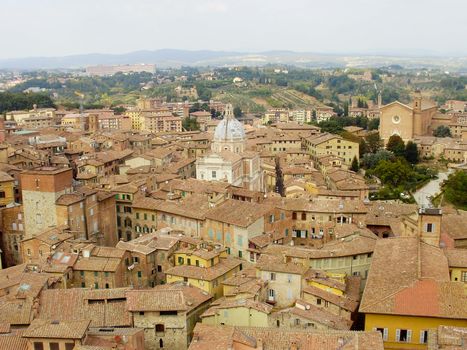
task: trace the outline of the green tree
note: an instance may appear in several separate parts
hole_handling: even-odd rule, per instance
[[[197,122],[196,118],[187,117],[183,119],[182,124],[183,129],[187,130],[188,131],[195,131],[200,129],[199,123]]]
[[[355,171],[353,172],[358,172],[359,168],[359,163],[355,155],[354,158],[352,160],[350,170]]]
[[[446,200],[455,205],[463,209],[467,209],[467,173],[463,171],[458,171],[448,176],[450,177],[446,180],[443,184],[444,193]]]
[[[375,153],[366,153],[360,160],[360,166],[365,168],[368,169],[372,169],[376,167],[381,161],[385,160],[389,161],[390,160],[394,160],[394,157],[395,158],[393,153],[384,149],[380,149]]]
[[[372,172],[372,174],[376,175],[381,181],[384,185],[388,185],[394,188],[405,185],[413,176],[413,172],[410,166],[404,161],[400,159],[394,160],[396,161],[383,160],[379,162]]]
[[[361,138],[359,142],[359,156],[360,158],[364,156],[369,150],[368,145],[364,138]]]
[[[368,130],[377,130],[379,128],[380,120],[379,118],[377,118],[369,120],[368,125]]]
[[[392,152],[397,156],[400,157],[404,157],[405,153],[405,144],[401,137],[398,135],[392,135],[389,139],[387,145],[386,144],[386,149]]]
[[[449,127],[443,125],[439,125],[433,132],[433,136],[438,137],[444,138],[445,137],[452,137],[451,131],[450,131]]]
[[[417,144],[411,141],[408,141],[405,148],[405,158],[409,163],[414,164],[418,163],[419,161],[419,156]]]
[[[243,113],[240,107],[236,106],[233,110],[233,115],[234,113],[235,118],[240,118],[243,114]]]
[[[375,132],[376,133],[371,133],[367,136],[366,136],[365,140],[367,144],[368,152],[372,153],[376,153],[377,151],[383,147],[383,143],[380,137],[379,133]]]

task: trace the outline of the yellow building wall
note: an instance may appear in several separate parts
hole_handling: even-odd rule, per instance
[[[209,267],[213,266],[212,261],[210,260],[204,259],[194,254],[179,253],[175,253],[175,264],[176,266],[183,265],[199,266],[204,267]],[[219,256],[217,256],[213,258],[214,265],[218,263],[219,263]],[[179,258],[183,258],[183,263],[179,263]],[[190,259],[191,264],[188,264],[188,259]],[[197,260],[199,265],[195,264]]]
[[[342,296],[344,294],[343,291],[339,290],[339,289],[328,286],[314,281],[310,281],[309,280],[308,285],[313,286],[317,288],[321,289],[334,294]]]
[[[462,272],[463,272],[467,273],[467,268],[450,268],[450,271],[451,281],[462,281],[467,283],[467,280],[463,281],[462,278]]]
[[[365,314],[365,331],[370,331],[376,328],[388,328],[388,334],[387,339],[384,343],[384,349],[427,349],[427,344],[420,344],[420,332],[423,330],[427,330],[436,328],[441,325],[464,327],[467,327],[467,320],[463,320],[423,317],[402,316],[396,315]],[[411,343],[403,342],[396,342],[396,329],[406,329],[412,331]]]
[[[210,281],[202,280],[203,279],[188,278],[186,282],[193,286],[201,289],[207,292],[211,295],[216,299],[223,296],[223,286],[221,282],[231,277],[238,271],[239,271],[239,267],[236,267],[225,274],[219,277],[215,280]],[[172,283],[181,282],[185,281],[183,276],[178,276],[167,274],[166,279],[167,283]]]
[[[210,325],[221,325],[221,324],[229,326],[245,326],[264,327],[268,327],[268,314],[252,309],[244,307],[237,307],[235,308],[231,308],[219,309],[215,315],[210,316],[202,318],[202,323]]]
[[[212,282],[196,279],[188,278],[187,282],[191,285],[207,292],[212,295],[213,295],[213,287]],[[182,282],[184,281],[184,278],[181,276],[167,275],[166,277],[167,283],[171,283]]]
[[[4,198],[0,198],[0,207],[3,207],[10,203],[14,202],[14,181],[8,181],[0,183],[0,192],[4,192]]]

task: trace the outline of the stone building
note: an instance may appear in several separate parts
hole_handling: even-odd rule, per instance
[[[57,199],[64,194],[72,193],[72,168],[65,168],[43,167],[26,171],[21,174],[21,182],[26,236],[34,236],[52,226],[57,226],[59,222],[59,218],[56,210],[54,210]]]
[[[412,106],[407,105],[397,101],[381,107],[380,126],[379,128],[381,139],[386,143],[392,135],[398,135],[406,142],[413,139],[418,136],[428,135],[433,118],[437,111],[436,105],[428,101],[422,99],[421,92],[416,90]]]
[[[149,290],[131,290],[126,293],[127,303],[127,308],[132,313],[134,327],[143,328],[145,333],[145,349],[159,349],[164,348],[176,350],[183,350],[187,348],[192,338],[192,333],[195,325],[199,319],[199,317],[208,307],[212,297],[208,293],[204,292],[200,289],[183,284],[173,284],[169,285],[159,286]]]

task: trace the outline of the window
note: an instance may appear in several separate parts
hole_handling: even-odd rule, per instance
[[[292,218],[293,220],[297,220],[297,213],[295,212],[292,213]]]
[[[142,273],[143,272],[139,271],[137,273],[138,278],[141,278],[142,277]]]
[[[269,289],[268,294],[270,299],[274,299],[275,297],[275,291],[273,289]]]
[[[466,282],[467,282],[467,271],[462,271],[461,274],[461,281]]]
[[[272,272],[270,274],[270,279],[271,281],[275,281],[276,279],[276,274]]]
[[[306,213],[302,213],[301,216],[301,220],[305,221],[307,217]]]
[[[428,332],[427,330],[423,330],[421,331],[420,332],[420,337],[419,342],[422,344],[427,344],[428,340]]]
[[[73,350],[75,346],[75,344],[73,343],[66,343],[65,346],[65,350]]]
[[[411,330],[401,329],[396,329],[396,341],[399,342],[405,342],[410,343],[411,341],[411,335],[412,331]]]
[[[187,265],[191,265],[191,258],[187,258]]]
[[[381,332],[382,336],[384,341],[387,341],[388,337],[388,329],[386,328],[375,328],[374,330]]]
[[[275,219],[274,215],[270,215],[269,220],[270,223],[274,223]]]
[[[50,350],[59,350],[59,343],[53,342],[52,342],[48,344],[50,345],[49,346]]]
[[[0,191],[0,198],[5,198],[5,192],[4,191]]]
[[[217,171],[212,171],[212,178],[215,179],[217,175],[216,172]]]
[[[94,288],[97,289],[99,288],[98,284],[96,281],[94,284]]]
[[[86,287],[85,282],[82,282],[81,285],[82,288],[85,288]]]
[[[181,265],[185,264],[184,263],[184,258],[182,257],[178,257],[178,263]]]
[[[44,346],[42,342],[36,342],[32,343],[34,344],[34,350],[44,350]]]
[[[94,271],[94,276],[97,277],[98,276],[98,272],[96,271]]]
[[[300,324],[300,319],[295,319],[294,322],[295,326],[299,326]]]
[[[242,251],[238,251],[238,254],[239,258],[242,258]]]
[[[162,316],[171,315],[177,315],[177,311],[160,311],[160,313],[158,313]]]
[[[316,305],[321,305],[322,301],[322,299],[321,298],[317,298],[316,303],[318,304]]]
[[[157,270],[158,272],[162,272],[162,266],[161,265],[157,265]]]
[[[426,232],[430,233],[433,232],[434,232],[434,227],[435,225],[431,223],[427,223],[426,226]]]
[[[105,283],[105,289],[109,289],[110,287],[109,283]]]
[[[163,348],[163,340],[161,339],[159,339],[159,348]]]
[[[158,333],[165,332],[165,328],[164,324],[156,324],[155,329],[156,333]]]

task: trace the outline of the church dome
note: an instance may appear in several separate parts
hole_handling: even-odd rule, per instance
[[[230,118],[223,118],[217,126],[215,130],[214,136],[214,140],[218,141],[241,140],[245,139],[245,131],[242,123],[232,117]]]

